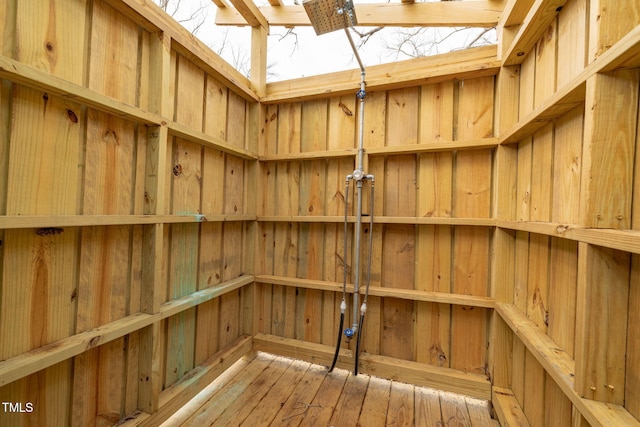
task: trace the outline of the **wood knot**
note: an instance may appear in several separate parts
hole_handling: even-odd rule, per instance
[[[75,124],[76,123],[78,123],[78,118],[74,111],[73,111],[70,109],[66,109],[67,114],[70,121]]]
[[[183,169],[181,164],[176,164],[173,169],[173,172],[174,176],[178,177],[179,176],[183,173]]]
[[[347,106],[341,102],[339,102],[339,106],[342,110],[345,115],[349,116],[353,116],[353,112]]]
[[[94,336],[89,342],[87,346],[87,350],[92,349],[98,346],[101,337],[99,336]]]
[[[63,228],[53,227],[47,227],[45,228],[41,228],[37,230],[36,229],[36,234],[40,236],[47,236],[58,235],[63,233]]]

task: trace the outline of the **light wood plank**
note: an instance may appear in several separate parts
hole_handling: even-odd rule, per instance
[[[386,420],[387,425],[402,426],[414,426],[414,387],[415,386],[399,382],[393,381],[391,383],[391,391],[389,401],[389,409]]]
[[[375,427],[378,426],[385,426],[385,418],[388,408],[390,394],[391,382],[375,377],[370,377],[368,386],[358,421],[358,425]]]
[[[354,426],[358,426],[358,417],[361,412],[363,402],[367,388],[369,384],[369,376],[360,376],[350,375],[347,379],[339,399],[335,406],[334,412],[329,425]]]
[[[310,407],[308,411],[298,426],[310,427],[320,425],[328,425],[333,415],[334,409],[337,405],[349,375],[348,371],[342,370],[336,370],[326,375],[322,384],[310,404],[318,406]]]
[[[440,400],[443,422],[447,425],[454,425],[462,427],[472,427],[464,396],[456,395],[444,392],[439,392]]]
[[[496,2],[476,0],[465,4],[416,3],[408,4],[358,4],[357,10],[358,18],[358,25],[369,26],[445,26],[449,27],[462,26],[492,27],[497,24],[502,8]],[[276,7],[267,6],[257,8],[270,25],[290,27],[311,25],[309,19],[302,6],[284,6]],[[216,25],[249,25],[254,26],[262,23],[243,11],[246,7],[241,4],[242,8],[238,11],[228,8],[219,9],[216,18]]]
[[[440,397],[437,390],[424,387],[415,387],[415,425],[436,426],[443,422],[442,418],[440,401]]]

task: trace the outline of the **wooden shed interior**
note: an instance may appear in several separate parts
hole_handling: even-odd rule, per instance
[[[69,425],[159,425],[237,361],[258,351],[328,366],[334,354],[345,268],[349,300],[354,296],[353,241],[344,254],[345,176],[354,171],[357,155],[359,70],[266,84],[266,41],[270,25],[310,25],[301,6],[285,6],[276,0],[261,8],[250,0],[216,0],[219,23],[252,26],[251,78],[242,76],[148,0],[8,0],[0,3],[0,326],[0,426]],[[368,68],[364,141],[366,170],[375,175],[374,212],[369,212],[366,192],[363,234],[374,236],[371,254],[365,244],[360,258],[371,258],[371,285],[359,364],[361,373],[488,400],[501,426],[562,427],[640,426],[640,136],[638,130],[640,82],[640,3],[636,0],[480,0],[422,3],[355,4],[361,25],[435,25],[497,27],[498,44]],[[343,342],[338,367],[353,368],[354,342]],[[355,212],[349,205],[347,235],[354,234]]]

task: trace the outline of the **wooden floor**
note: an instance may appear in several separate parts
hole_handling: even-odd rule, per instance
[[[454,394],[363,375],[353,376],[349,371],[338,369],[329,374],[326,367],[258,352],[252,360],[242,360],[220,377],[166,422],[164,426],[303,426],[360,426],[364,427],[389,426],[477,427],[482,426],[499,427],[498,422],[491,419],[487,402]]]

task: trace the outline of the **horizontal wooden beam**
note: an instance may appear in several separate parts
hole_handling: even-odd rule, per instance
[[[575,225],[557,223],[498,220],[496,225],[501,228],[545,235],[573,240],[599,246],[637,254],[640,254],[640,231],[634,230],[623,230],[605,229],[587,228]]]
[[[493,386],[492,389],[492,395],[491,402],[501,425],[512,427],[531,427],[517,399],[511,390]]]
[[[510,129],[500,136],[500,140],[501,144],[508,144],[517,143],[536,132],[574,108],[584,103],[586,91],[586,80],[582,80],[585,76],[581,75],[582,79],[574,79],[570,84],[566,85],[549,98],[541,105],[533,111],[524,117]]]
[[[382,297],[395,298],[414,301],[432,302],[436,303],[487,308],[493,308],[495,305],[493,298],[487,297],[418,290],[387,288],[385,287],[370,287],[369,295]],[[256,275],[254,280],[258,283],[262,283],[287,286],[300,288],[321,290],[325,291],[342,292],[343,283],[335,282],[267,275]],[[354,291],[354,284],[348,283],[345,291],[351,295]],[[360,294],[365,294],[365,288],[360,288]]]
[[[159,320],[159,316],[139,313],[106,324],[55,342],[0,362],[0,387],[66,360],[92,349],[150,325],[155,321]]]
[[[490,0],[477,0],[460,2],[439,2],[404,4],[396,3],[364,4],[357,4],[355,8],[359,26],[434,27],[480,27],[485,28],[497,26],[504,3]],[[310,20],[303,7],[304,6],[270,6],[260,7],[259,10],[271,26],[293,27],[298,26],[311,26]],[[249,25],[244,15],[238,10],[227,8],[218,8],[215,21],[217,25],[231,25],[236,26]]]
[[[249,336],[241,336],[226,348],[216,353],[201,365],[197,366],[177,382],[167,388],[160,393],[158,410],[153,414],[144,418],[141,423],[133,419],[122,426],[130,427],[134,425],[149,426],[157,426],[161,424],[196,395],[243,357],[252,351],[253,339]]]
[[[564,114],[584,102],[586,91],[586,81],[597,73],[608,72],[628,68],[640,68],[640,26],[637,26],[589,65],[578,75],[558,90],[540,106],[524,117],[510,129],[498,136],[501,144],[517,143],[521,141]]]
[[[557,14],[562,8],[567,0],[536,0],[526,16],[522,24],[504,58],[504,66],[521,64],[526,56],[536,44],[541,37],[545,33]]]
[[[516,307],[512,304],[497,303],[496,308],[497,312],[513,332],[522,342],[588,422],[594,427],[621,426],[640,427],[640,422],[621,406],[596,401],[582,398],[574,389],[575,361],[563,350],[531,320]]]
[[[522,24],[533,4],[534,0],[509,0],[504,7],[499,23],[500,26],[508,27]]]
[[[308,342],[266,334],[258,333],[253,338],[253,350],[289,357],[320,365],[329,366],[332,362],[335,351],[335,347],[322,344]],[[338,360],[336,366],[343,369],[353,369],[353,352],[345,348],[341,348]]]
[[[160,317],[164,319],[218,297],[243,287],[254,282],[254,276],[250,275],[245,275],[224,282],[216,286],[195,292],[183,297],[163,303],[160,310]]]
[[[435,83],[457,79],[463,79],[495,75],[499,72],[500,62],[497,58],[497,49],[496,45],[491,45],[438,55],[385,64],[366,67],[366,78],[367,90],[384,90]],[[360,68],[351,70],[317,76],[294,79],[267,84],[267,95],[260,100],[265,103],[288,102],[350,94],[355,94],[359,88],[361,76]],[[423,4],[438,4],[436,3],[419,3]]]
[[[194,214],[182,214],[180,215],[73,215],[51,216],[37,215],[39,216],[0,216],[0,229],[51,228],[102,226],[137,225],[213,222],[224,222],[255,221],[257,217],[254,215],[236,215],[216,214],[212,215]]]
[[[484,376],[464,372],[453,369],[441,367],[366,353],[361,353],[360,358],[360,368],[361,372],[380,377],[412,384],[434,388],[439,390],[457,393],[485,400],[491,400],[491,385],[488,379]]]
[[[403,217],[381,216],[374,216],[374,224],[394,224],[417,225],[442,225],[465,226],[492,227],[496,226],[496,220],[493,218],[462,218],[440,217]],[[258,222],[288,222],[311,223],[340,223],[344,221],[344,216],[257,216]],[[356,216],[347,216],[347,222],[352,223],[356,222]],[[363,221],[368,223],[368,217],[364,217]]]
[[[486,308],[494,308],[495,302],[493,298],[488,297],[467,295],[450,293],[427,291],[404,289],[397,289],[382,287],[371,287],[369,293],[372,296],[397,298],[414,301],[419,301],[466,306]],[[364,293],[363,289],[360,293]]]
[[[498,138],[482,138],[484,139],[472,140],[448,141],[424,141],[420,144],[416,144],[396,146],[374,147],[366,149],[365,152],[371,155],[421,154],[422,153],[443,152],[464,150],[491,149],[496,147],[500,144]],[[319,151],[268,155],[260,156],[258,160],[265,161],[285,161],[308,160],[353,157],[357,155],[357,149],[349,149],[347,150]]]
[[[267,20],[259,8],[255,4],[252,0],[229,0],[235,8],[235,9],[242,17],[248,25],[254,27],[261,26],[268,30],[269,28],[269,24]],[[223,10],[231,10],[230,8],[226,8]]]
[[[359,372],[393,380],[424,386],[436,388],[445,391],[455,392],[482,399],[489,400],[491,396],[491,385],[487,378],[479,375],[466,373],[452,369],[437,367],[430,365],[387,357],[362,353],[360,357],[360,367]],[[324,345],[259,333],[253,339],[253,350],[262,351],[303,360],[309,362],[327,366],[331,363],[335,350],[333,346]],[[341,368],[353,370],[353,352],[341,348],[337,366]]]
[[[416,144],[396,146],[374,147],[366,149],[365,152],[371,155],[385,155],[408,154],[416,154],[465,150],[490,149],[497,147],[499,144],[499,139],[490,137],[474,140],[438,141],[424,141],[420,144]]]
[[[107,96],[100,94],[88,88],[70,82],[4,56],[0,56],[0,77],[31,88],[43,91],[51,95],[60,97],[133,122],[150,125],[158,125],[163,123],[164,119],[160,116],[124,103]]]
[[[209,288],[163,304],[159,313],[151,314],[137,313],[84,332],[66,338],[0,362],[0,387],[80,354],[121,337],[144,328],[154,323],[217,297],[254,282],[254,276],[242,276],[222,283],[213,288]]]
[[[258,158],[257,153],[252,152],[242,147],[235,146],[220,138],[212,135],[206,134],[200,131],[196,131],[188,127],[175,122],[169,122],[167,125],[170,134],[210,148],[216,149],[229,154],[245,159],[254,160]]]
[[[512,304],[496,303],[496,310],[508,326],[534,356],[542,366],[556,382],[566,395],[574,389],[575,361],[563,350],[531,320],[516,307]]]
[[[601,64],[599,72],[606,72],[615,71],[621,69],[636,68],[640,68],[640,24],[632,30],[605,52],[600,55],[594,62]]]
[[[323,159],[351,157],[357,155],[357,149],[348,149],[346,150],[319,151],[315,151],[281,154],[272,154],[261,156],[260,155],[259,160],[264,161],[284,161],[307,160],[315,160],[321,158]]]
[[[293,278],[278,276],[260,274],[255,276],[255,283],[262,283],[295,287],[299,287],[307,289],[313,289],[326,291],[341,292],[343,285],[342,283],[319,280],[305,279]],[[353,284],[347,283],[347,293],[353,293],[354,289]]]

